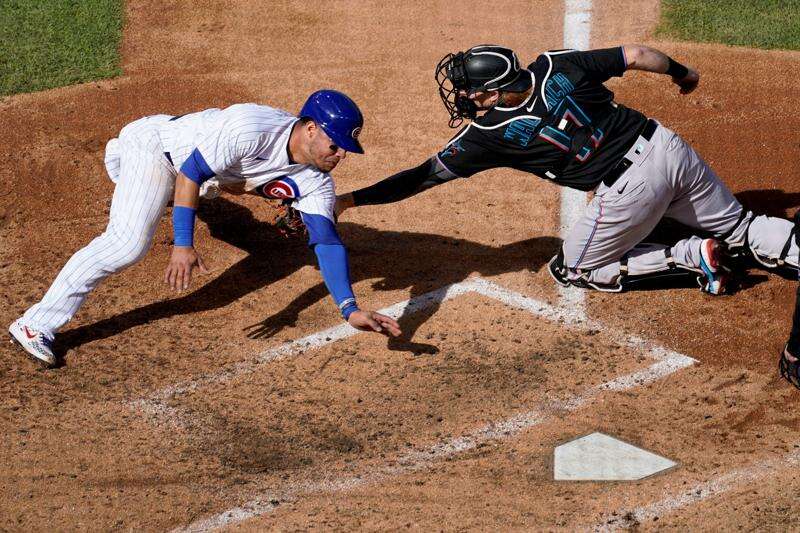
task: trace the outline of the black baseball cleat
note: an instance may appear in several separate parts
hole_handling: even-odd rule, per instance
[[[799,389],[800,389],[800,362],[788,352],[788,346],[782,349],[779,358],[779,372],[781,377]]]
[[[548,271],[552,278],[560,285],[566,287],[571,285],[567,277],[567,270],[563,258],[563,252],[559,251],[559,253],[552,258],[548,263]]]

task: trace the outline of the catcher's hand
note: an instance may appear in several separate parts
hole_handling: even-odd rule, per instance
[[[684,78],[680,79],[672,77],[673,84],[674,83],[680,87],[680,94],[688,94],[695,90],[700,80],[699,73],[693,69],[689,68],[687,74]]]
[[[287,203],[283,203],[278,207],[278,211],[274,217],[273,222],[277,230],[284,238],[289,239],[304,237],[308,235],[307,229],[301,217],[300,212],[293,208]]]
[[[800,361],[795,357],[787,356],[786,348],[781,351],[779,362],[779,370],[782,377],[800,390]]]

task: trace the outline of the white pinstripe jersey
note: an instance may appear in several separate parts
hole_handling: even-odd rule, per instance
[[[305,213],[322,215],[334,221],[335,188],[331,176],[310,165],[303,165],[290,162],[287,147],[292,128],[298,118],[285,111],[262,105],[249,103],[234,105],[224,109],[210,109],[185,115],[165,123],[160,127],[160,137],[165,150],[169,152],[176,169],[180,167],[196,147],[199,151],[222,185],[244,181],[244,190],[249,191],[274,181],[276,197],[293,198],[293,207]]]

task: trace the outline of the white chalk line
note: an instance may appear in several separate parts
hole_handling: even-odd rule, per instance
[[[557,307],[510,290],[483,278],[475,277],[460,283],[450,285],[398,303],[379,311],[395,318],[405,313],[414,313],[462,295],[473,292],[501,302],[509,307],[523,310],[550,321],[567,325],[575,329],[587,331],[593,330],[602,331],[613,340],[633,350],[645,354],[651,358],[673,364],[688,366],[696,361],[692,358],[640,338],[605,328],[602,323],[587,318],[573,309]],[[306,352],[354,335],[361,332],[345,324],[341,324],[260,353],[252,360],[235,363],[215,373],[181,384],[169,386],[153,393],[147,397],[130,402],[130,406],[146,414],[152,423],[180,429],[191,429],[192,415],[184,415],[185,409],[167,404],[170,399],[193,392],[204,386],[224,383],[256,371],[261,365],[290,357],[300,356]]]
[[[793,466],[800,465],[800,449],[795,449],[781,458],[765,461],[748,467],[737,469],[709,481],[697,484],[691,487],[682,487],[680,492],[672,495],[650,504],[630,509],[620,509],[615,513],[607,516],[589,529],[593,531],[615,531],[621,529],[627,529],[673,512],[680,509],[720,495],[746,483],[751,483],[767,476],[776,474],[785,469],[786,465]]]
[[[608,391],[622,391],[645,385],[669,375],[693,363],[691,358],[682,356],[658,361],[648,368],[605,382],[590,388],[582,394],[563,400],[549,401],[536,409],[517,414],[504,420],[490,423],[461,436],[434,444],[424,449],[407,453],[384,465],[371,468],[358,475],[344,477],[328,474],[323,480],[293,484],[258,497],[240,506],[200,520],[181,528],[174,529],[173,533],[211,531],[266,514],[274,510],[282,503],[295,500],[304,495],[346,492],[427,468],[435,463],[462,453],[473,450],[489,441],[509,439],[532,427],[548,421],[567,412],[573,412],[585,406],[601,393]]]
[[[474,292],[499,301],[510,307],[521,309],[553,322],[563,323],[582,330],[602,330],[616,340],[656,358],[667,357],[688,357],[643,339],[607,329],[599,322],[591,320],[569,308],[556,307],[549,304],[507,289],[483,278],[475,277],[459,283],[449,285],[408,300],[400,302],[380,310],[384,314],[396,318],[405,313],[415,313],[468,293]],[[164,402],[177,396],[193,392],[202,387],[214,384],[222,384],[255,371],[262,365],[289,357],[294,357],[361,332],[347,324],[341,324],[260,353],[254,359],[235,363],[212,374],[179,384],[165,387],[141,399],[130,402],[132,406],[141,408],[154,414],[169,409]]]
[[[494,422],[461,436],[401,456],[391,463],[372,468],[359,475],[341,478],[330,475],[325,480],[295,484],[259,497],[238,507],[198,521],[174,531],[207,531],[223,527],[271,512],[282,502],[290,501],[307,494],[345,491],[422,469],[435,462],[475,448],[488,441],[511,438],[524,430],[548,420],[555,413],[571,412],[580,409],[601,393],[608,391],[618,392],[646,385],[693,364],[694,359],[640,338],[610,331],[611,338],[656,360],[650,367],[611,380],[591,388],[579,396],[546,403],[537,409],[517,414],[505,420]],[[473,278],[388,307],[382,312],[401,314],[403,309],[421,310],[456,296],[474,292],[545,319],[579,330],[601,329],[602,324],[575,315],[571,310],[560,308],[513,291],[482,278]],[[330,334],[332,328],[320,334],[313,334],[288,345],[264,352],[257,357],[258,361],[265,362],[296,355],[313,347],[320,347],[345,337]],[[146,409],[152,415],[161,415],[180,425],[181,414],[178,409],[163,405],[162,401],[177,394],[194,391],[201,385],[195,381],[180,386],[163,389],[137,405]],[[218,383],[232,379],[238,375],[230,368],[205,379],[202,384]],[[248,373],[254,371],[256,363],[235,365],[235,371]]]
[[[592,11],[592,0],[565,0],[564,5],[563,36],[563,48],[583,50],[589,49],[591,37]],[[560,222],[559,235],[563,241],[566,237],[569,230],[580,218],[585,209],[587,201],[587,193],[562,186],[560,202]],[[579,312],[585,314],[585,291],[574,286],[564,287],[559,285],[558,289],[561,306],[572,308]]]

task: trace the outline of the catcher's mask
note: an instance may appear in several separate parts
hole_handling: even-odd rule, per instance
[[[478,109],[475,103],[468,97],[477,92],[488,91],[524,92],[532,86],[532,80],[525,70],[520,69],[518,58],[512,50],[496,45],[479,45],[462,52],[447,54],[437,65],[435,74],[440,96],[450,116],[449,127],[456,128],[462,123],[464,118],[474,119],[477,115]]]

